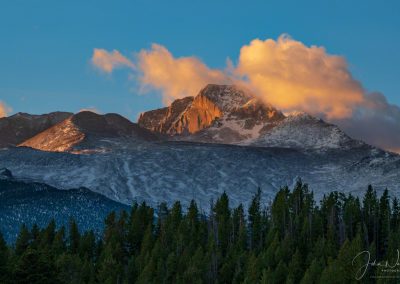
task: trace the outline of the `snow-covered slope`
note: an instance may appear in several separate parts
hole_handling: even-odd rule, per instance
[[[383,151],[369,146],[363,145],[349,149],[341,148],[332,148],[325,151],[301,150],[286,148],[271,148],[180,142],[153,142],[139,143],[114,138],[109,140],[112,149],[104,153],[78,154],[46,152],[25,148],[16,148],[0,151],[0,167],[7,167],[18,178],[43,182],[62,189],[85,187],[115,200],[128,204],[135,200],[145,200],[154,206],[163,201],[172,202],[179,200],[186,204],[192,199],[196,199],[204,209],[208,209],[210,200],[218,197],[225,190],[232,199],[232,204],[247,203],[259,186],[265,198],[271,198],[281,186],[293,184],[298,177],[309,183],[317,198],[321,198],[323,194],[333,190],[362,194],[370,183],[380,191],[387,187],[393,195],[400,195],[400,156]]]
[[[48,151],[99,151],[104,150],[104,140],[108,138],[125,137],[135,141],[142,141],[157,140],[156,135],[147,130],[142,128],[117,114],[112,114],[100,115],[89,111],[85,111],[74,115],[18,145]]]
[[[0,148],[10,146],[15,146],[60,122],[64,120],[68,117],[72,115],[72,113],[64,112],[52,112],[52,113],[40,115],[33,115],[25,113],[18,113],[9,117],[0,118]]]
[[[301,112],[290,115],[278,123],[273,128],[262,131],[259,137],[250,143],[251,145],[273,147],[299,148],[304,149],[316,149],[325,150],[333,148],[344,148],[349,149],[363,144],[364,143],[352,139],[348,136],[336,126],[325,122],[322,120]]]

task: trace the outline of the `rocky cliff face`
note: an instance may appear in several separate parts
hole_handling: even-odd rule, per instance
[[[174,123],[168,134],[189,134],[195,133],[211,125],[212,122],[217,118],[221,117],[223,114],[222,110],[211,99],[201,93],[200,95],[196,96],[193,101]]]
[[[182,114],[186,109],[193,101],[194,97],[188,97],[176,100],[168,107],[163,108],[150,111],[142,113],[139,118],[138,123],[140,126],[150,130],[156,132],[167,134],[175,133],[174,128],[175,128],[175,124]]]
[[[9,117],[0,118],[0,148],[5,147],[11,146],[15,146],[45,130],[62,121],[72,115],[72,113],[64,112],[52,112],[52,113],[40,115],[33,115],[25,113],[18,113]]]

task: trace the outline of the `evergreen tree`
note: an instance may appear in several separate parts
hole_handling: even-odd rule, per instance
[[[262,221],[261,204],[261,190],[262,189],[258,188],[257,192],[253,198],[250,206],[248,212],[249,225],[250,235],[250,248],[253,249],[258,249],[261,247],[263,239]]]
[[[21,227],[20,231],[16,240],[15,247],[15,251],[16,255],[20,256],[21,255],[26,251],[30,243],[31,238],[30,233],[28,229],[24,223]]]
[[[9,261],[10,253],[5,241],[1,232],[0,233],[0,283],[9,283],[10,281],[10,276],[11,278],[10,272]]]
[[[217,201],[214,207],[215,221],[217,226],[217,230],[215,234],[217,246],[218,246],[223,257],[225,256],[231,241],[231,213],[229,205],[229,199],[225,191]]]
[[[29,248],[23,253],[18,262],[15,269],[14,274],[15,283],[38,284],[49,284],[58,283],[57,278],[55,272],[55,268],[49,259],[36,250]]]
[[[75,220],[71,219],[70,221],[69,228],[69,248],[70,252],[74,254],[77,253],[79,247],[80,237],[81,237],[80,234],[77,223],[76,224]]]
[[[315,284],[320,283],[319,279],[320,279],[322,273],[325,267],[324,266],[324,262],[320,259],[314,258],[310,266],[306,271],[300,283],[303,284]]]
[[[370,185],[360,205],[359,198],[338,192],[333,192],[325,196],[317,206],[308,187],[299,180],[291,193],[286,186],[277,193],[272,203],[262,210],[261,191],[257,192],[249,206],[247,220],[242,205],[231,210],[228,195],[223,193],[207,214],[201,213],[193,200],[186,209],[178,201],[170,208],[164,203],[160,204],[155,218],[153,208],[145,204],[134,204],[130,213],[113,211],[106,219],[102,235],[96,235],[93,231],[79,232],[76,222],[71,220],[67,235],[64,227],[57,229],[54,219],[44,229],[34,225],[30,230],[23,224],[14,246],[7,245],[0,233],[0,283],[303,283],[358,283],[356,277],[367,260],[367,254],[359,256],[361,251],[370,251],[370,261],[396,263],[400,245],[399,206],[397,198],[390,199],[388,189],[379,197]],[[396,279],[386,277],[396,275],[378,266],[370,266],[360,281],[364,283],[396,283]]]

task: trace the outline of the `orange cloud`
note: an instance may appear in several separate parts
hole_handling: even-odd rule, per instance
[[[328,54],[323,47],[313,46],[309,47],[283,34],[278,40],[268,39],[264,40],[256,39],[241,48],[237,65],[228,60],[226,70],[211,69],[196,57],[175,57],[164,47],[154,43],[150,50],[143,50],[138,53],[136,65],[115,50],[111,54],[104,50],[96,49],[92,60],[95,65],[109,73],[116,67],[122,66],[135,67],[135,74],[131,76],[138,79],[142,88],[159,90],[162,94],[164,103],[168,104],[174,99],[195,95],[208,83],[223,84],[236,84],[243,85],[259,96],[265,101],[286,112],[297,111],[304,111],[325,119],[330,122],[337,124],[351,136],[377,146],[398,151],[400,143],[400,107],[389,104],[384,96],[378,93],[367,93],[359,82],[353,78],[346,61],[343,57]],[[103,58],[113,58],[113,60],[103,60]]]
[[[115,68],[125,67],[134,68],[134,65],[132,61],[131,61],[126,57],[122,55],[119,51],[115,50],[114,49],[111,53],[103,49],[99,49],[95,48],[93,52],[92,58],[91,60],[93,65],[97,68],[107,73],[111,73]]]
[[[1,101],[0,102],[0,118],[2,117],[6,117],[12,110],[11,108]]]
[[[138,68],[140,71],[139,80],[143,87],[150,87],[161,91],[164,103],[168,104],[173,100],[179,98],[196,95],[206,84],[213,83],[218,83],[222,84],[231,82],[230,78],[223,71],[209,68],[196,57],[186,57],[174,58],[172,54],[164,47],[157,44],[153,44],[150,50],[142,50],[138,55]]]
[[[354,107],[363,103],[363,90],[360,84],[352,78],[344,58],[327,54],[324,48],[315,46],[307,47],[303,43],[294,40],[287,36],[283,35],[276,40],[268,39],[264,41],[256,39],[241,48],[238,65],[235,71],[240,75],[247,78],[250,85],[268,102],[285,111],[301,110],[314,114],[323,114],[328,118],[335,118],[350,117]]]

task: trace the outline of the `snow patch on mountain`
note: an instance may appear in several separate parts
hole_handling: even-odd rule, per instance
[[[290,115],[280,122],[274,127],[262,134],[258,139],[251,143],[251,145],[261,146],[294,148],[311,149],[318,149],[347,148],[357,146],[363,143],[352,139],[348,136],[336,126],[325,122],[306,113],[299,112]]]
[[[11,170],[16,178],[47,183],[61,189],[75,188],[83,186],[117,201],[130,204],[135,200],[148,202],[154,206],[163,201],[170,203],[178,200],[187,205],[193,198],[204,208],[208,208],[210,200],[215,199],[225,191],[229,194],[233,205],[249,202],[259,186],[265,199],[272,198],[281,186],[290,185],[299,177],[309,184],[317,199],[322,198],[323,194],[335,190],[349,192],[359,195],[363,194],[368,184],[372,184],[379,191],[388,188],[394,196],[400,194],[400,156],[382,151],[365,145],[351,148],[332,148],[325,151],[307,150],[307,151],[285,148],[275,148],[180,142],[130,142],[116,137],[108,140],[109,151],[104,153],[80,154],[46,152],[25,148],[16,148],[0,151],[0,167],[5,167]]]

